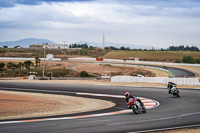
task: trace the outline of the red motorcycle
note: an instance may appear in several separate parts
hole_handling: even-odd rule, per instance
[[[132,99],[134,98],[129,98],[128,104],[131,108],[135,114],[142,113],[146,113],[146,108],[144,107],[142,107],[141,103],[136,100]]]

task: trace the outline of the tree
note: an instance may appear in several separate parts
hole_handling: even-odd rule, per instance
[[[4,45],[3,48],[8,48],[8,46]]]
[[[18,45],[13,48],[16,48],[21,47]]]
[[[37,68],[38,64],[40,65],[40,61],[41,61],[37,55],[35,58],[35,63]]]
[[[32,61],[28,60],[26,61],[24,61],[24,65],[26,69],[30,69],[31,65],[33,65]]]
[[[123,46],[119,48],[121,49],[119,50],[126,50],[124,46]]]
[[[24,64],[21,62],[18,63],[18,68],[21,69],[23,68]]]
[[[111,49],[114,50],[118,50],[118,48],[111,46]]]
[[[168,51],[199,51],[199,49],[195,46],[191,46],[191,47],[187,45],[186,47],[183,45],[179,45],[181,46],[170,46],[168,49]]]
[[[0,70],[1,70],[5,67],[5,63],[0,63]]]
[[[83,44],[79,47],[86,49],[88,49],[88,45],[87,44]]]
[[[7,64],[7,68],[10,69],[12,69],[13,65],[13,62],[8,62]]]
[[[92,46],[90,46],[89,48],[90,50],[94,50],[96,49]]]
[[[18,65],[13,63],[14,62],[8,62],[7,65],[8,70],[9,69],[13,69],[14,70],[18,68]]]
[[[89,74],[85,71],[81,71],[80,76],[81,77],[89,77]]]

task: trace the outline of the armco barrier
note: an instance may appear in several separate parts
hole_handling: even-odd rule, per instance
[[[111,77],[111,82],[138,82],[153,83],[159,83],[166,84],[170,81],[171,81],[177,84],[178,85],[200,85],[200,80],[199,82],[198,78],[176,78],[160,77],[140,77],[124,76],[113,76],[115,77]]]

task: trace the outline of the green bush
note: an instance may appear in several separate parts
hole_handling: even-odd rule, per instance
[[[33,66],[33,62],[29,60],[25,61],[24,60],[24,65],[26,69],[30,69],[31,66]]]
[[[0,66],[0,70],[1,70],[5,67],[5,63],[2,63],[1,61]]]
[[[178,59],[175,59],[175,62],[173,63],[180,63],[182,62]]]
[[[80,76],[81,77],[89,77],[89,74],[85,71],[81,71]]]
[[[195,63],[195,59],[190,56],[184,56],[182,59],[182,63],[189,63],[194,64]]]
[[[18,67],[18,65],[13,63],[14,62],[8,62],[7,65],[8,70],[9,69],[16,70]]]
[[[198,64],[200,64],[200,59],[195,59],[195,62]]]

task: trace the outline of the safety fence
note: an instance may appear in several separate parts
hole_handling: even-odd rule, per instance
[[[25,58],[11,57],[0,57],[0,60],[29,60],[33,61],[36,59],[34,58]],[[50,60],[55,61],[61,61],[61,58],[53,58]],[[44,60],[47,61],[50,59],[46,58],[38,58],[42,61]]]
[[[157,62],[145,61],[131,60],[115,59],[100,59],[102,60],[101,61],[114,62],[129,63],[133,63],[144,64],[159,65],[165,66],[166,65],[181,66],[200,66],[200,64],[196,64],[180,63],[175,63],[161,62]],[[92,58],[80,57],[76,57],[74,58],[68,58],[68,60],[85,60],[96,61],[96,60],[96,58]],[[101,60],[97,60],[98,61],[100,61]]]
[[[177,84],[178,85],[200,85],[200,78],[176,78],[160,77],[141,77],[125,76],[113,76],[115,77],[111,77],[111,82],[137,82],[152,83],[159,83],[166,84],[170,81],[171,81]]]

